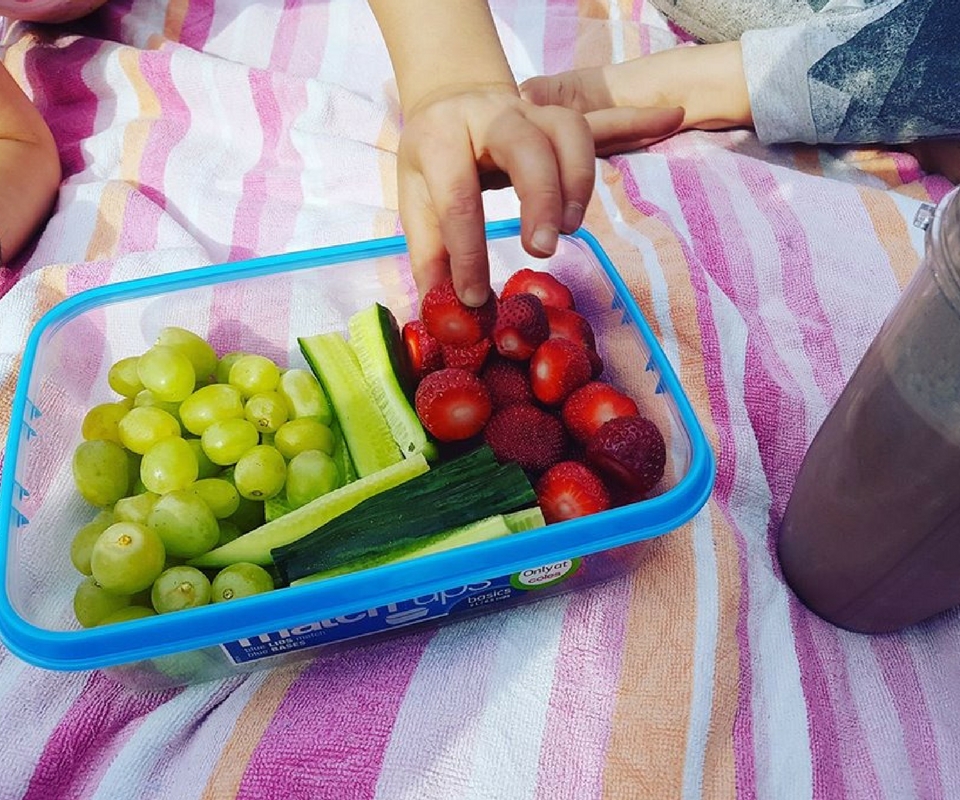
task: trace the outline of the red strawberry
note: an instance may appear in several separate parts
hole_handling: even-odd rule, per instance
[[[477,344],[461,347],[442,346],[443,366],[449,368],[458,368],[465,369],[475,374],[480,372],[492,347],[492,341],[488,338],[482,338]]]
[[[420,317],[428,332],[442,344],[459,347],[473,345],[491,333],[497,315],[497,301],[492,293],[484,305],[476,308],[463,304],[456,295],[453,286],[452,280],[448,279],[430,289],[424,296],[421,304]]]
[[[429,433],[442,442],[458,441],[469,438],[479,433],[490,418],[492,407],[486,388],[477,376],[464,369],[445,368],[428,374],[420,383],[415,394],[415,405],[418,417]]]
[[[597,381],[593,381],[573,391],[563,404],[561,411],[561,418],[571,436],[579,442],[584,443],[607,421],[616,417],[633,416],[639,413],[637,405],[632,399],[609,384]]]
[[[591,365],[591,377],[595,379],[601,375],[604,369],[604,364],[596,349],[595,334],[587,319],[573,310],[569,309],[545,306],[550,332],[550,338],[563,338],[585,346]]]
[[[501,293],[501,299],[520,293],[531,293],[536,295],[540,298],[544,305],[571,309],[575,308],[574,299],[570,290],[556,278],[548,272],[525,268],[516,272],[508,278]]]
[[[532,403],[534,399],[530,383],[529,371],[526,364],[501,357],[494,353],[488,360],[479,376],[487,388],[495,409],[518,402]]]
[[[613,418],[603,424],[588,440],[586,450],[586,461],[602,476],[626,489],[638,494],[649,492],[663,476],[666,458],[664,440],[660,431],[652,421],[640,415]]]
[[[595,334],[588,320],[577,312],[567,308],[560,308],[546,305],[545,310],[548,322],[550,338],[565,338],[590,349],[596,350]]]
[[[534,395],[538,400],[548,405],[558,405],[564,401],[571,392],[587,383],[592,376],[592,368],[586,349],[566,339],[549,339],[538,348],[530,360],[530,370],[531,384]]]
[[[539,345],[546,341],[549,335],[548,319],[543,303],[534,293],[520,293],[512,295],[500,303],[493,333],[493,338],[497,351],[504,357],[516,360],[528,360]]]
[[[610,496],[602,480],[582,462],[568,460],[557,463],[546,471],[536,484],[535,489],[540,507],[547,523],[554,523],[603,511],[611,507]]]
[[[529,472],[540,473],[562,459],[567,445],[567,437],[562,425],[558,419],[547,411],[527,403],[516,403],[497,410],[490,419],[484,430],[484,439],[501,462],[513,461]]]
[[[409,364],[416,379],[420,380],[427,374],[443,367],[442,347],[438,341],[428,333],[422,322],[418,320],[406,322],[402,329],[402,339],[408,355]]]

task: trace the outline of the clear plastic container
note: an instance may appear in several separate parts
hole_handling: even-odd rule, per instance
[[[673,530],[691,518],[708,499],[714,480],[714,459],[698,421],[667,358],[612,264],[588,232],[562,238],[556,256],[534,264],[521,248],[517,221],[487,226],[494,289],[523,265],[548,270],[573,289],[579,308],[594,326],[607,380],[628,392],[660,427],[667,442],[667,472],[651,498],[599,514],[500,539],[232,602],[91,629],[79,629],[72,613],[72,597],[80,577],[69,562],[69,544],[76,530],[95,514],[74,490],[70,466],[84,414],[94,404],[116,399],[106,382],[107,368],[121,358],[145,352],[163,326],[179,325],[206,337],[220,353],[241,349],[270,356],[282,366],[305,366],[296,337],[345,329],[349,315],[377,301],[389,307],[401,322],[415,316],[418,301],[402,237],[209,267],[100,287],[69,298],[44,315],[30,335],[13,406],[0,492],[6,526],[0,529],[0,568],[5,578],[0,600],[0,636],[9,649],[31,664],[54,670],[103,669],[132,688],[153,689],[237,674],[315,655],[318,649],[351,646],[415,626],[438,623],[527,602],[621,576],[643,562],[645,541]]]

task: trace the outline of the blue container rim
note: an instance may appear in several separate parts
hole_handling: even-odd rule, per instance
[[[660,536],[689,521],[707,503],[715,481],[715,459],[704,432],[674,370],[628,288],[595,237],[583,228],[565,237],[585,243],[613,285],[624,314],[636,326],[650,352],[650,362],[658,370],[662,391],[670,393],[691,448],[689,468],[679,482],[661,495],[634,504],[501,539],[252,597],[239,604],[225,603],[98,628],[63,631],[48,630],[28,622],[17,613],[9,597],[7,576],[10,526],[0,529],[0,572],[5,578],[0,598],[0,637],[11,652],[30,664],[47,669],[73,671],[100,669],[189,651],[353,613],[480,582],[526,569],[584,556]],[[405,238],[401,235],[185,270],[105,285],[82,291],[58,303],[39,319],[28,337],[11,412],[0,491],[0,507],[12,515],[18,445],[27,403],[28,380],[42,335],[91,308],[118,301],[270,274],[406,253]],[[518,218],[487,223],[486,232],[489,241],[520,235]]]

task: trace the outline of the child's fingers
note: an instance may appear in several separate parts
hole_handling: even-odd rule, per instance
[[[468,139],[464,137],[462,141],[450,140],[438,152],[435,141],[432,152],[421,154],[420,165],[443,244],[449,256],[450,270],[457,295],[466,305],[481,306],[489,296],[489,270],[480,183],[476,161]],[[433,266],[429,268],[432,274],[437,268]]]
[[[401,171],[398,177],[398,199],[402,224],[407,243],[414,278],[421,296],[427,291],[450,276],[449,256],[445,247],[437,218],[421,175],[416,174],[405,174]]]
[[[583,115],[560,107],[553,106],[531,109],[527,114],[550,138],[559,172],[559,177],[563,199],[562,232],[571,233],[580,226],[584,212],[593,190],[595,175],[595,153],[592,132]]]
[[[518,88],[522,99],[539,106],[563,106],[583,113],[597,109],[609,107],[614,105],[601,68],[587,68],[546,76],[536,76],[521,83]]]
[[[685,113],[683,108],[644,108],[623,107],[604,109],[587,113],[585,117],[592,133],[597,153],[601,157],[649,145],[677,132],[682,125]]]
[[[552,141],[546,133],[517,110],[488,129],[484,144],[493,162],[509,175],[521,205],[521,240],[524,247],[532,256],[545,257],[554,254],[563,219],[563,195],[557,160]]]

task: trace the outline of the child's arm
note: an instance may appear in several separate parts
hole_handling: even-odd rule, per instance
[[[957,52],[960,45],[960,3],[933,3],[916,10],[893,0],[853,9],[827,7],[799,23],[785,27],[746,31],[738,42],[680,47],[620,63],[529,80],[521,91],[533,103],[561,103],[585,113],[599,109],[632,105],[681,104],[687,109],[682,128],[754,127],[761,141],[851,144],[895,144],[933,138],[956,140],[960,135],[960,83],[957,79]],[[918,152],[940,160],[956,158],[957,147],[940,142],[920,148]],[[627,149],[622,143],[610,151]]]
[[[729,42],[672,48],[620,63],[576,70],[557,75],[532,78],[521,85],[522,95],[533,103],[567,105],[593,117],[605,110],[634,106],[653,107],[682,107],[684,111],[682,123],[676,130],[696,129],[713,130],[753,126],[753,119],[740,42]],[[647,131],[640,129],[631,137],[611,138],[603,130],[595,129],[596,147],[601,156],[630,149],[644,139]]]
[[[591,128],[581,113],[562,107],[541,107],[522,101],[485,0],[369,0],[381,28],[396,75],[404,119],[397,160],[398,194],[401,218],[408,241],[415,278],[422,292],[451,274],[459,296],[470,305],[479,305],[488,297],[490,287],[481,190],[513,184],[521,203],[521,240],[526,250],[537,257],[553,254],[559,232],[569,233],[579,227],[594,184],[595,155]],[[652,138],[663,137],[679,123],[680,110],[616,109],[598,122],[608,130],[642,130]]]
[[[400,210],[417,282],[422,292],[452,273],[459,296],[470,305],[483,304],[490,290],[481,191],[489,185],[505,185],[504,173],[521,197],[522,243],[532,255],[549,256],[555,249],[559,231],[569,232],[578,227],[593,187],[594,153],[590,131],[582,115],[565,108],[537,108],[521,100],[485,0],[370,0],[394,66],[404,118],[397,165]]]
[[[61,178],[61,167],[55,142],[44,120],[4,67],[0,63],[0,264],[6,264],[16,255],[45,221],[55,200]]]

